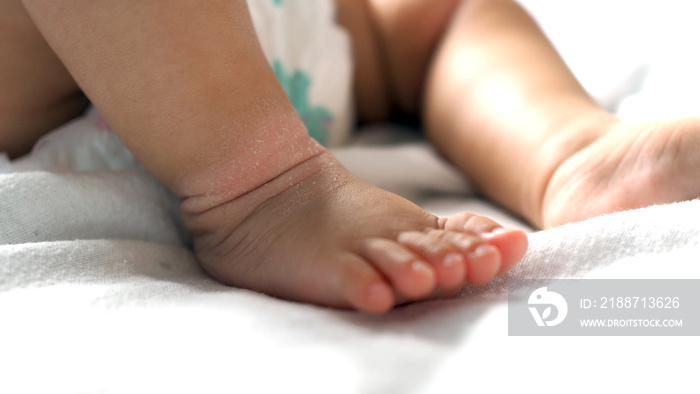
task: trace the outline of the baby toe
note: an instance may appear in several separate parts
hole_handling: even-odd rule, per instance
[[[467,280],[471,283],[476,284],[483,284],[494,278],[501,271],[502,262],[501,255],[498,249],[495,246],[485,243],[478,246],[471,252],[467,254],[468,260]]]
[[[436,230],[425,232],[406,232],[399,235],[398,240],[399,242],[412,250],[431,264],[437,273],[437,287],[442,291],[458,290],[465,284],[466,270],[466,261],[464,256],[456,246],[449,239],[445,238],[446,231]]]
[[[361,257],[353,254],[350,254],[336,260],[334,286],[346,302],[352,307],[365,312],[373,314],[380,314],[388,312],[394,306],[396,302],[393,289],[386,282],[383,277],[368,261]]]
[[[430,264],[401,244],[391,240],[377,238],[368,240],[360,247],[360,254],[366,259],[379,271],[384,275],[399,295],[414,300],[424,298],[434,291],[436,284],[436,272]]]
[[[484,235],[488,243],[496,247],[500,251],[502,262],[501,267],[498,273],[499,275],[508,271],[520,261],[524,256],[528,247],[528,238],[526,233],[520,230],[498,228],[493,231]]]
[[[466,258],[466,280],[472,283],[479,284],[487,282],[500,272],[501,264],[501,256],[499,250],[482,238],[468,233],[453,231],[445,231],[441,238],[456,247]]]
[[[487,217],[477,215],[470,213],[462,212],[444,220],[444,229],[453,231],[477,235],[496,248],[500,256],[499,269],[496,275],[502,274],[506,272],[519,262],[525,254],[528,246],[528,239],[526,234],[521,230],[503,228],[500,224]],[[495,264],[495,259],[484,257],[477,258],[486,261],[491,261],[488,266]],[[485,272],[489,271],[484,267],[480,268]],[[470,276],[469,281],[473,280]],[[484,253],[485,256],[490,253]]]
[[[498,228],[502,228],[502,226],[490,218],[466,212],[462,212],[447,218],[444,223],[444,229],[450,231],[468,232],[477,235],[489,233]]]

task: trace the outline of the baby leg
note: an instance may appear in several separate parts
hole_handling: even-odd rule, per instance
[[[511,268],[524,254],[528,240],[521,231],[491,231],[501,227],[485,218],[463,214],[449,219],[438,219],[403,199],[374,187],[353,176],[310,137],[263,56],[243,0],[208,1],[206,5],[185,0],[125,0],[117,2],[25,0],[26,5],[46,39],[117,134],[148,169],[182,199],[181,214],[195,237],[195,252],[204,269],[220,281],[290,299],[381,313],[402,302],[453,295],[466,281],[481,283]]]
[[[655,204],[691,199],[700,196],[700,185],[695,174],[700,158],[697,151],[700,140],[700,117],[637,125],[624,124],[598,106],[587,94],[527,13],[512,0],[473,0],[463,2],[458,8],[433,59],[427,82],[424,112],[430,136],[449,158],[465,171],[485,194],[528,219],[537,226],[546,228],[603,214]]]
[[[625,124],[598,106],[586,93],[534,22],[520,6],[511,0],[432,1],[428,0],[367,0],[370,7],[368,19],[376,23],[376,62],[384,61],[386,96],[391,100],[383,105],[416,115],[422,113],[428,136],[448,158],[466,173],[483,193],[542,229],[615,211],[700,197],[700,185],[695,174],[700,158],[696,152],[700,143],[700,116],[645,124]]]
[[[38,138],[47,132],[80,114],[87,105],[87,100],[58,58],[46,43],[30,18],[20,0],[8,0],[0,3],[0,54],[0,114],[0,152],[7,152],[12,159],[29,151]]]

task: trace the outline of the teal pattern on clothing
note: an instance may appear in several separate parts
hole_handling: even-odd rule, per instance
[[[328,125],[333,119],[332,113],[327,108],[320,106],[312,106],[309,97],[309,90],[312,82],[308,74],[297,69],[293,74],[288,74],[280,61],[274,61],[272,66],[277,77],[293,104],[296,110],[304,122],[309,132],[310,136],[326,147],[329,137]]]
[[[274,5],[279,6],[283,5],[282,4],[282,0],[273,0]]]

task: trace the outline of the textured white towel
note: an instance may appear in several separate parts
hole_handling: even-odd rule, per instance
[[[139,168],[104,171],[114,165],[107,155],[93,155],[98,171],[34,171],[0,174],[0,353],[0,392],[50,392],[54,393],[219,392],[463,392],[467,386],[478,391],[490,388],[505,370],[515,381],[539,372],[535,366],[554,357],[566,363],[550,365],[550,383],[566,384],[593,361],[630,377],[646,366],[636,354],[641,338],[614,344],[624,354],[621,365],[597,359],[595,352],[608,352],[612,343],[604,339],[593,343],[584,338],[566,340],[566,351],[557,343],[507,337],[506,283],[509,278],[603,277],[607,278],[656,277],[700,278],[696,255],[700,254],[700,200],[614,214],[529,235],[531,247],[523,262],[508,275],[482,287],[467,287],[457,299],[411,305],[379,318],[284,301],[248,291],[226,287],[208,277],[197,264],[187,245],[187,236],[177,218],[175,199],[155,180]],[[465,183],[426,146],[410,144],[340,152],[346,162],[365,163],[369,154],[380,166],[363,168],[381,184],[382,179],[411,195],[422,205],[438,207],[444,215],[480,206],[456,192],[467,190]],[[673,358],[699,342],[688,338],[677,351],[658,339],[644,340],[644,350],[655,357]],[[660,377],[679,373],[678,364],[666,363],[653,368]],[[409,167],[420,173],[412,191],[406,179],[396,182]],[[116,146],[102,151],[118,152],[116,163],[130,163]],[[70,163],[44,143],[65,170]],[[639,382],[628,387],[646,388]],[[381,168],[381,178],[371,168]],[[32,163],[48,165],[49,159]]]

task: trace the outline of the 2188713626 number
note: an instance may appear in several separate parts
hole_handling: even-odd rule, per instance
[[[600,297],[600,309],[635,309],[639,308],[646,309],[678,309],[680,306],[680,298],[667,296],[668,297],[641,297],[633,296],[623,297],[620,296],[616,297]]]

